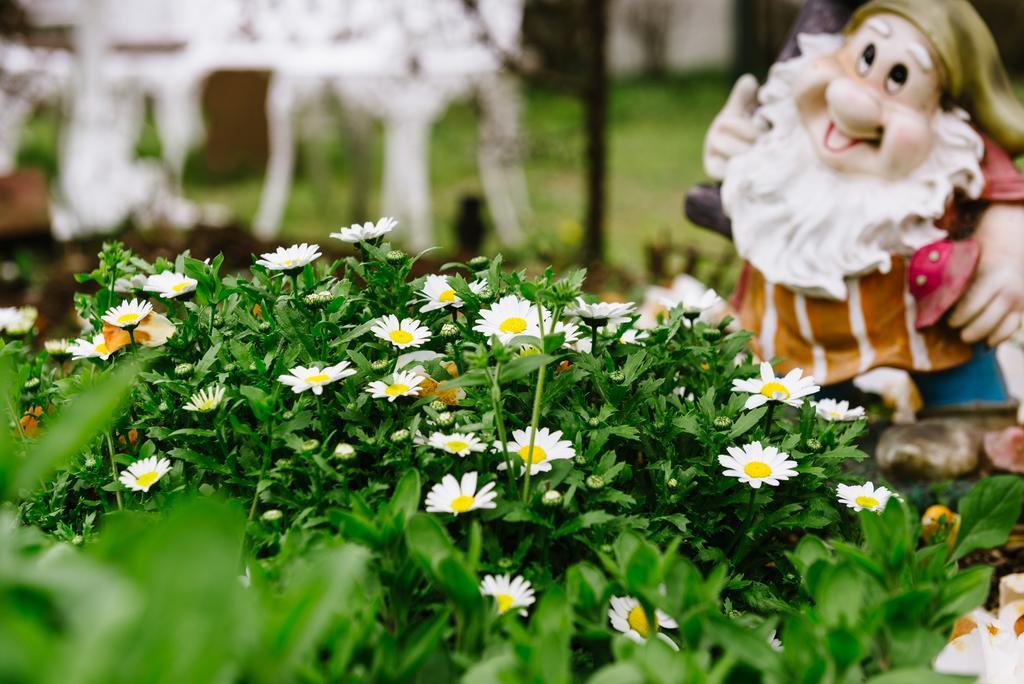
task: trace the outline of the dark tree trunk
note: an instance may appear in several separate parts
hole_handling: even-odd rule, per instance
[[[588,265],[601,262],[604,255],[604,228],[606,209],[608,76],[607,58],[608,20],[610,0],[588,0],[583,7],[584,19],[586,23],[587,71],[583,95],[586,139],[586,197],[587,201],[583,258]]]

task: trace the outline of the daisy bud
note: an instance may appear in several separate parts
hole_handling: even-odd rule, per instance
[[[389,368],[390,364],[390,361],[386,359],[379,359],[371,362],[371,368],[375,371],[383,371]]]
[[[806,447],[811,451],[817,452],[822,450],[823,446],[819,439],[813,438],[809,438],[806,443]]]
[[[492,290],[488,287],[483,287],[477,294],[479,300],[484,303],[489,302],[493,300],[495,295]]]
[[[446,411],[439,414],[438,415],[435,422],[440,426],[445,427],[452,425],[455,421],[455,416],[451,413]]]
[[[311,293],[304,296],[303,300],[306,305],[313,307],[323,306],[331,302],[335,298],[334,294],[329,291],[324,290]]]
[[[409,431],[405,429],[400,429],[393,432],[390,437],[390,441],[394,443],[399,443],[407,441],[409,439],[410,435]]]
[[[591,475],[586,478],[585,483],[588,488],[593,490],[597,490],[602,489],[605,485],[603,478],[597,475]]]
[[[562,500],[562,494],[556,490],[548,490],[543,494],[541,502],[544,506],[553,507],[560,505]]]
[[[453,339],[459,336],[459,328],[454,324],[449,322],[442,325],[439,335],[445,339]]]
[[[81,545],[84,541],[84,537],[81,535],[75,535],[71,540],[71,544],[77,546]]]
[[[501,569],[506,570],[510,570],[516,567],[518,565],[514,559],[507,557],[503,557],[498,561],[498,565]]]
[[[184,377],[190,375],[193,371],[194,368],[192,364],[186,363],[181,363],[176,365],[174,369],[174,374],[179,377]]]
[[[294,417],[294,412],[289,410],[288,410],[284,412],[283,411],[282,416],[281,416],[283,420],[288,421],[293,419]]]
[[[468,263],[469,266],[475,270],[479,270],[483,269],[487,267],[489,263],[489,258],[483,255],[479,255],[472,258]]]
[[[302,447],[303,451],[307,452],[311,452],[316,450],[320,446],[320,442],[315,439],[309,439],[302,442]]]
[[[721,338],[721,331],[717,328],[711,327],[707,327],[702,329],[701,334],[704,339],[708,341],[716,341]]]
[[[391,250],[386,254],[385,258],[388,263],[392,265],[400,265],[405,261],[406,257],[405,253],[400,250]]]
[[[444,412],[448,406],[445,403],[439,400],[434,400],[429,404],[429,408],[436,412]]]
[[[161,402],[158,406],[158,411],[162,413],[166,413],[169,409],[169,405],[165,402]]]
[[[271,330],[272,326],[269,321],[263,321],[259,324],[258,328],[260,332],[266,333]]]
[[[678,487],[678,481],[674,478],[670,478],[667,482],[666,484],[669,489],[674,489]]]
[[[32,377],[27,380],[24,385],[24,390],[31,390],[36,388],[40,385],[40,381],[38,377]]]
[[[611,544],[606,543],[601,545],[600,549],[602,553],[607,554],[611,554],[614,550]]]
[[[223,370],[228,373],[233,373],[236,369],[237,368],[236,364],[232,363],[229,363],[224,366]]]
[[[334,450],[334,457],[341,461],[350,461],[356,457],[356,451],[352,445],[348,443],[339,443]]]
[[[586,464],[586,457],[582,453],[578,453],[574,458],[574,463],[578,466],[582,466]]]
[[[595,428],[600,426],[601,420],[597,417],[592,417],[587,420],[589,426]]]
[[[255,363],[251,363],[248,367],[247,370],[252,373],[254,373],[258,371],[258,367]]]
[[[617,370],[613,371],[609,374],[609,378],[612,382],[619,383],[624,381],[625,377],[624,372]]]
[[[213,318],[212,323],[214,327],[219,327],[223,326],[224,321],[222,316],[220,314],[216,314]]]
[[[269,509],[262,514],[262,520],[270,522],[280,520],[283,516],[283,512],[278,509]]]
[[[718,416],[713,420],[713,424],[716,429],[723,430],[732,427],[734,422],[732,418],[722,415],[724,416]]]
[[[96,459],[92,457],[89,457],[85,459],[83,466],[88,469],[94,468],[97,462]]]

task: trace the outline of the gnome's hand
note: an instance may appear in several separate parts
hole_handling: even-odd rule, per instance
[[[984,340],[993,347],[1007,340],[1020,329],[1024,312],[1024,207],[1016,205],[996,204],[987,209],[980,221],[975,237],[981,247],[981,256],[975,280],[951,315],[949,321],[952,326],[961,329],[961,338],[970,344]]]
[[[763,130],[755,121],[754,113],[757,101],[758,82],[754,76],[747,74],[738,79],[724,107],[714,120],[705,139],[703,158],[705,171],[710,178],[721,181],[724,177],[726,165],[732,157],[745,151],[752,145]]]

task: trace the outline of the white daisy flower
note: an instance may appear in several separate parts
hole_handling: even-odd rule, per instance
[[[349,361],[342,361],[341,363],[321,369],[317,366],[306,367],[300,366],[291,369],[288,374],[279,375],[278,381],[292,387],[293,393],[300,393],[306,390],[311,389],[315,395],[321,395],[323,391],[323,386],[338,380],[354,375],[356,371],[351,369]]]
[[[439,432],[433,432],[426,443],[430,446],[448,453],[465,457],[471,453],[485,451],[487,447],[479,438],[470,433],[461,433],[457,432],[446,434]]]
[[[189,401],[183,408],[188,411],[203,413],[211,412],[218,408],[224,398],[226,390],[223,386],[213,385],[199,391],[191,396]]]
[[[566,309],[566,315],[582,319],[587,325],[600,326],[616,326],[628,321],[630,316],[636,309],[636,305],[632,302],[620,303],[600,302],[589,304],[580,296],[575,305]]]
[[[419,312],[423,313],[448,307],[461,308],[464,303],[450,286],[447,276],[432,274],[427,276],[423,286],[417,295],[425,301]],[[478,293],[486,287],[486,283],[480,279],[467,284],[472,292]]]
[[[90,358],[99,358],[102,360],[107,360],[113,352],[107,347],[104,335],[101,333],[97,333],[90,339],[86,339],[82,338],[74,340],[69,347],[73,360],[78,360]]]
[[[582,345],[578,344],[584,339],[591,341],[589,335],[585,334],[576,323],[568,322],[556,321],[549,334],[564,334],[564,347],[573,349],[577,351],[590,350],[591,344]],[[548,316],[545,312],[545,327],[549,329]]]
[[[527,462],[529,463],[531,475],[551,471],[551,461],[574,458],[575,452],[572,442],[562,439],[563,433],[559,431],[551,432],[546,428],[541,428],[537,430],[532,452],[530,450],[530,430],[514,430],[513,439],[508,442],[508,451],[521,459],[522,467],[517,468],[520,475],[525,475]],[[507,469],[507,462],[503,460],[497,467],[500,471]],[[494,447],[500,454],[502,448],[501,441],[496,441]]]
[[[509,295],[504,297],[487,309],[482,309],[473,329],[489,337],[497,336],[502,343],[506,344],[513,338],[519,335],[528,335],[540,338],[540,333],[537,307],[531,303],[513,295]]]
[[[496,507],[494,501],[496,497],[494,490],[495,482],[489,482],[478,490],[476,489],[478,473],[474,471],[464,474],[460,482],[450,474],[445,475],[441,483],[435,484],[425,498],[426,511],[434,513],[450,513],[456,515],[478,509],[492,509]]]
[[[613,628],[622,633],[630,639],[641,644],[653,636],[662,640],[675,650],[679,650],[677,644],[660,630],[664,629],[676,629],[678,625],[675,620],[659,609],[655,610],[655,625],[651,625],[646,613],[638,600],[630,596],[623,597],[611,596],[608,615]]]
[[[690,391],[684,386],[679,386],[673,389],[673,394],[682,400],[687,401],[695,401],[695,397],[694,393]]]
[[[172,298],[195,291],[198,281],[185,275],[173,272],[163,272],[148,277],[143,288],[146,291],[155,293],[160,296]]]
[[[374,335],[400,349],[411,347],[419,347],[432,338],[431,330],[415,319],[407,318],[400,320],[394,315],[386,315],[375,320],[374,324],[370,330]]]
[[[783,645],[780,639],[777,638],[777,630],[773,630],[769,635],[767,640],[769,644],[773,651],[778,652],[782,652],[784,649]]]
[[[255,262],[271,271],[290,271],[299,269],[312,262],[321,256],[319,245],[303,243],[285,248],[279,246],[275,252],[261,254],[262,258]]]
[[[749,410],[763,405],[770,401],[778,401],[797,408],[801,406],[804,397],[817,393],[821,388],[815,384],[812,376],[802,377],[803,373],[800,369],[793,369],[783,377],[776,377],[771,364],[763,361],[760,366],[760,378],[748,379],[733,379],[733,392],[742,392],[751,394],[745,404],[745,409]]]
[[[388,217],[383,217],[375,223],[369,222],[362,224],[354,224],[335,233],[331,233],[329,237],[351,243],[370,240],[380,237],[390,232],[396,227],[398,222],[394,218]]]
[[[839,484],[837,488],[838,501],[855,511],[868,510],[876,512],[880,512],[884,510],[890,498],[895,494],[883,486],[876,487],[872,482],[866,482],[861,485],[853,485]]]
[[[858,420],[865,417],[865,409],[859,406],[851,408],[848,401],[837,401],[833,399],[822,399],[813,403],[817,415],[829,421],[851,421]]]
[[[133,299],[128,302],[124,302],[117,306],[109,308],[102,317],[103,321],[117,328],[133,328],[139,325],[152,312],[153,308],[149,302]]]
[[[723,475],[738,478],[740,482],[749,484],[752,488],[757,489],[764,483],[777,487],[779,482],[799,475],[794,469],[797,465],[796,461],[790,460],[787,453],[778,451],[775,447],[764,447],[758,442],[753,442],[742,447],[727,447],[728,455],[719,455],[718,460],[725,470]]]
[[[395,372],[392,377],[391,382],[379,381],[372,382],[367,386],[366,391],[371,394],[373,398],[386,398],[390,403],[403,396],[418,396],[421,389],[419,385],[426,379],[422,375],[412,372]]]
[[[618,342],[622,344],[641,344],[642,341],[650,337],[650,333],[644,330],[634,328],[630,328],[621,334],[618,338]]]
[[[670,288],[651,286],[645,293],[637,326],[643,328],[655,328],[658,324],[658,317],[679,305],[687,313],[699,313],[699,319],[708,322],[720,316],[726,305],[719,295],[695,278],[685,274],[676,277]]]
[[[170,470],[170,461],[165,458],[158,458],[154,456],[133,463],[121,473],[119,479],[122,484],[132,490],[146,492]]]
[[[147,281],[147,274],[138,273],[126,278],[122,277],[115,280],[114,289],[115,293],[124,294],[131,293],[137,290],[141,290],[145,285]]]
[[[31,330],[38,316],[38,311],[35,307],[27,306],[22,307],[6,307],[0,308],[0,330],[12,335],[25,335]]]
[[[71,342],[66,339],[63,338],[59,339],[52,339],[44,341],[44,350],[50,355],[58,358],[67,356],[71,354]]]
[[[513,579],[508,573],[496,576],[486,575],[480,585],[481,594],[494,597],[498,614],[503,614],[511,610],[520,608],[519,613],[524,618],[527,614],[526,608],[535,602],[535,594],[530,582],[521,576],[517,576]]]

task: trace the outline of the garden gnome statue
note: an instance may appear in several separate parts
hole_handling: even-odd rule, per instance
[[[968,0],[871,0],[855,11],[842,34],[800,35],[800,55],[776,64],[760,91],[752,77],[742,78],[708,134],[704,162],[709,176],[722,181],[721,198],[737,249],[746,262],[734,302],[743,327],[754,332],[759,355],[812,371],[817,381],[840,392],[844,383],[876,366],[910,370],[927,406],[1008,400],[992,348],[1020,329],[1024,301],[1024,180],[1009,159],[1024,152],[1024,108],[1014,97],[991,34]]]

